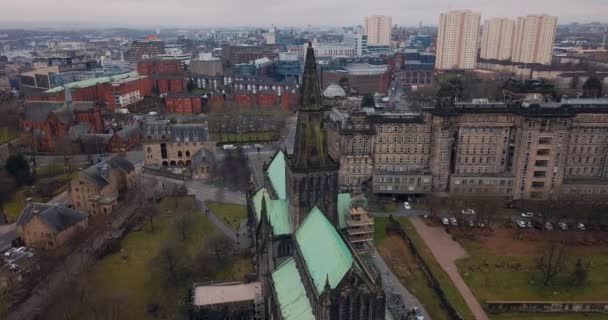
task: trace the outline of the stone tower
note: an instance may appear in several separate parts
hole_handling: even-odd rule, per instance
[[[323,124],[323,108],[314,50],[310,42],[307,48],[301,95],[302,100],[299,108],[294,148],[294,154],[288,157],[286,172],[287,186],[287,196],[289,200],[289,211],[294,229],[301,223],[309,212],[315,205],[319,207],[334,226],[338,227],[337,203],[338,179],[338,164],[329,156],[325,130]]]

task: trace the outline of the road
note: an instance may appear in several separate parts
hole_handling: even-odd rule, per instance
[[[448,275],[464,299],[473,314],[477,320],[485,320],[489,319],[487,315],[458,271],[455,261],[469,256],[462,246],[451,238],[453,237],[447,233],[443,227],[433,227],[427,226],[419,217],[411,217],[410,220],[418,233],[425,242],[428,247],[437,261]]]
[[[417,306],[420,308],[426,320],[430,320],[431,319],[427,312],[416,296],[409,292],[388,266],[376,249],[374,246],[371,256],[378,271],[381,274],[383,287],[387,297],[391,294],[397,294],[401,296],[407,308],[411,308]]]

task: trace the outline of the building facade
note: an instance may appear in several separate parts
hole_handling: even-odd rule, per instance
[[[485,59],[506,60],[510,60],[511,56],[512,46],[514,38],[515,24],[514,20],[503,18],[494,18],[485,21],[483,26],[481,43],[480,58]]]
[[[477,58],[477,46],[480,21],[480,14],[468,11],[449,11],[440,15],[438,31],[437,45],[436,68],[440,70],[459,69],[475,69]]]
[[[60,246],[77,234],[84,231],[88,225],[88,215],[73,209],[59,205],[54,205],[43,203],[29,203],[23,210],[17,221],[17,232],[27,247],[43,249],[54,249]]]
[[[116,155],[101,162],[81,171],[78,175],[71,180],[70,189],[69,191],[71,202],[75,209],[94,215],[111,213],[122,201],[128,190],[134,187],[137,182],[135,172],[135,168],[131,162],[121,155]]]
[[[364,31],[367,36],[367,43],[370,45],[390,45],[391,41],[392,23],[392,18],[389,16],[372,15],[372,16],[365,17],[364,24]]]
[[[528,63],[551,64],[553,49],[557,27],[557,17],[545,15],[530,15],[522,17],[518,17],[516,21],[512,55],[512,62]]]
[[[608,117],[608,99],[572,99],[559,102],[546,102],[541,99],[533,103],[522,102],[506,103],[457,103],[447,107],[439,107],[416,114],[370,114],[333,109],[327,126],[330,150],[340,164],[339,184],[342,191],[358,190],[370,188],[376,193],[395,194],[433,194],[478,196],[483,195],[499,196],[508,199],[532,199],[593,198],[608,197],[608,179],[606,161],[608,154],[608,126],[604,122]]]

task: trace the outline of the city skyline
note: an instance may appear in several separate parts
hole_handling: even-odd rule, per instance
[[[456,2],[444,0],[430,2],[419,0],[414,0],[407,3],[392,0],[370,3],[362,2],[356,5],[346,0],[325,1],[315,0],[304,3],[293,1],[269,1],[261,3],[239,0],[232,0],[216,3],[182,0],[169,6],[163,1],[157,0],[145,1],[145,7],[140,0],[110,0],[99,6],[88,0],[82,1],[68,0],[58,9],[55,3],[37,0],[3,3],[3,9],[0,13],[0,27],[87,27],[151,27],[155,26],[176,27],[204,27],[259,26],[268,27],[272,24],[282,26],[329,26],[362,25],[364,16],[373,15],[390,15],[394,25],[417,25],[421,22],[425,25],[437,25],[439,13],[447,11],[467,9],[482,13],[482,21],[496,17],[509,17],[530,14],[545,14],[558,16],[560,23],[581,22],[607,22],[608,7],[602,6],[603,0],[583,0],[575,3],[565,0],[542,0],[531,2],[517,0],[506,3],[498,3],[489,0],[483,1],[460,0]],[[345,14],[336,15],[337,10]],[[523,5],[516,5],[519,1]]]

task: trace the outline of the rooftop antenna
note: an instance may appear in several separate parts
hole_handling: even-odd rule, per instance
[[[607,25],[603,28],[605,29],[603,39],[602,45],[602,49],[606,50],[606,42],[608,34],[608,25]]]

